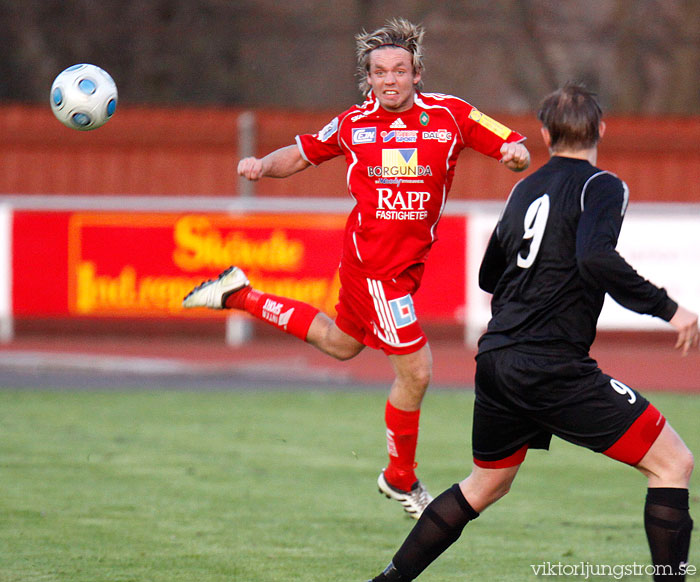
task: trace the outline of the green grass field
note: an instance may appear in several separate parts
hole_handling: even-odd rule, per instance
[[[414,522],[376,492],[375,480],[384,463],[383,408],[384,392],[289,391],[275,392],[118,392],[0,391],[0,581],[133,582],[222,581],[362,581],[382,570]],[[544,563],[649,564],[642,522],[645,481],[635,470],[556,440],[550,452],[531,451],[511,493],[467,527],[462,538],[420,578],[426,581],[463,582],[467,580],[527,581],[540,579],[530,566]],[[419,450],[419,474],[435,495],[467,474],[470,466],[471,392],[430,391],[424,405]],[[651,398],[695,451],[700,450],[700,396],[655,394]],[[688,563],[700,566],[700,545],[696,540]]]

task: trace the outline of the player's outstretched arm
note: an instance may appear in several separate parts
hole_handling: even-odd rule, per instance
[[[505,143],[500,147],[500,152],[502,156],[500,162],[511,170],[519,172],[528,168],[530,163],[530,155],[528,149],[521,143]]]
[[[263,177],[268,177],[283,178],[307,168],[310,164],[303,158],[297,145],[290,145],[274,151],[262,158],[249,157],[241,159],[238,165],[238,174],[252,181],[256,181]]]
[[[690,311],[679,305],[676,312],[669,322],[678,332],[678,336],[675,348],[681,350],[684,357],[692,347],[698,347],[699,343],[700,333],[698,327],[698,315]]]

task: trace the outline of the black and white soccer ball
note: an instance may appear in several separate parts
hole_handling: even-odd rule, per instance
[[[51,109],[58,120],[69,128],[85,131],[98,128],[105,124],[115,113],[118,99],[117,87],[111,76],[104,70],[92,64],[76,64],[62,71],[55,79],[51,88],[50,99]]]

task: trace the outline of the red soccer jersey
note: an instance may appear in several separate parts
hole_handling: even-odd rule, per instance
[[[314,166],[343,154],[348,164],[347,179],[348,190],[356,203],[347,221],[342,260],[344,265],[359,274],[382,280],[391,279],[413,264],[424,262],[436,237],[436,229],[444,208],[453,177],[458,155],[463,148],[468,147],[500,160],[500,148],[504,142],[519,142],[525,138],[482,113],[465,101],[452,96],[432,93],[417,93],[411,109],[398,113],[383,109],[372,93],[363,104],[354,106],[339,115],[318,133],[297,136],[296,140],[303,157]]]

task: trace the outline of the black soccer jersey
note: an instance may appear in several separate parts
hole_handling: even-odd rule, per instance
[[[666,292],[641,277],[615,250],[628,200],[627,185],[613,174],[598,169],[585,160],[554,156],[548,163],[517,184],[511,193],[489,243],[480,269],[479,282],[482,289],[492,294],[492,318],[479,343],[479,353],[514,344],[528,344],[534,348],[572,350],[576,353],[588,353],[595,336],[597,322],[606,292],[628,309],[670,320],[678,307]]]

